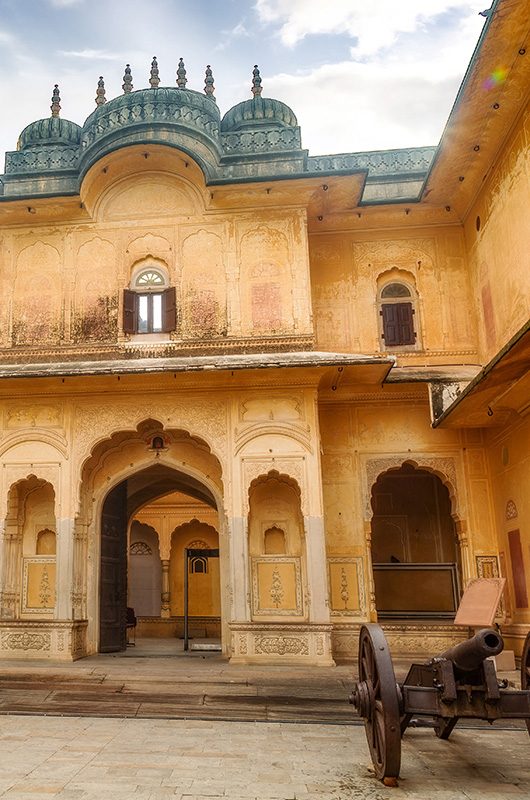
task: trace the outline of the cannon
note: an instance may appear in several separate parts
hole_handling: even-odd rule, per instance
[[[491,723],[499,719],[524,719],[530,734],[530,632],[526,638],[521,665],[521,690],[508,689],[505,681],[498,680],[494,663],[489,657],[500,653],[504,645],[501,635],[492,628],[480,630],[476,635],[422,664],[412,664],[403,683],[397,684],[390,651],[382,629],[378,624],[365,624],[360,630],[358,667],[360,679],[354,684],[350,699],[359,716],[364,719],[365,730],[376,777],[388,785],[395,785],[399,776],[401,760],[401,738],[412,720],[421,717],[433,718],[436,737],[447,740],[460,718],[482,719]]]

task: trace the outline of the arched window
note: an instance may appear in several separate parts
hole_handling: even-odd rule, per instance
[[[56,555],[56,536],[55,532],[49,529],[43,529],[37,533],[36,550],[36,555]]]
[[[151,267],[142,270],[135,275],[131,284],[131,288],[124,290],[123,315],[123,327],[125,333],[136,334],[162,333],[174,330],[176,326],[176,296],[175,287],[168,286],[167,277],[161,269]]]
[[[196,556],[190,559],[189,566],[189,573],[199,573],[206,574],[208,571],[208,558]]]
[[[273,526],[264,531],[264,554],[285,554],[286,552],[285,532],[280,528],[276,526]]]
[[[380,334],[384,349],[391,347],[408,347],[415,346],[417,342],[417,335],[414,322],[415,311],[413,290],[403,283],[394,281],[384,285],[380,291],[379,302],[379,313],[381,321],[381,329]]]

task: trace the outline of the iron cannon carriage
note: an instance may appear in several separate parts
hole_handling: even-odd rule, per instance
[[[403,683],[396,682],[392,660],[386,639],[380,625],[367,623],[361,628],[359,643],[359,680],[354,685],[350,700],[358,713],[364,720],[367,739],[376,777],[391,785],[399,777],[401,757],[401,737],[413,719],[421,717],[433,718],[435,734],[442,739],[447,739],[460,718],[482,719],[491,723],[500,719],[525,719],[530,734],[530,632],[526,638],[521,665],[521,691],[507,688],[506,681],[498,680],[494,663],[489,657],[499,654],[504,646],[501,635],[493,628],[480,630],[474,637],[457,645],[423,664],[412,664]]]

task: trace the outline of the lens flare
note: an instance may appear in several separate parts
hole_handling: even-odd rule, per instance
[[[497,87],[505,81],[507,74],[507,69],[502,67],[498,67],[487,78],[484,83],[484,89],[491,89]]]

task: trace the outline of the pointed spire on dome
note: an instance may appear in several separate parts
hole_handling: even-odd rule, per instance
[[[122,87],[124,94],[129,93],[133,90],[133,86],[132,79],[130,64],[126,64]]]
[[[183,58],[181,57],[178,64],[177,75],[177,86],[182,89],[185,89],[187,81],[186,75],[186,71],[184,63]]]
[[[100,76],[98,82],[95,101],[97,106],[102,105],[106,103],[105,90],[104,81],[103,76]]]
[[[153,56],[153,59],[151,65],[150,79],[149,81],[151,88],[158,88],[160,82],[158,65],[156,56]]]
[[[261,95],[262,91],[262,81],[259,70],[258,65],[255,65],[253,70],[252,89],[252,93],[254,97]]]
[[[205,73],[205,84],[204,91],[206,95],[214,99],[214,91],[215,89],[214,84],[214,80],[212,70],[210,65],[207,65]]]
[[[59,117],[61,108],[60,101],[61,99],[59,93],[59,89],[58,84],[55,84],[52,95],[51,113],[51,117]]]

